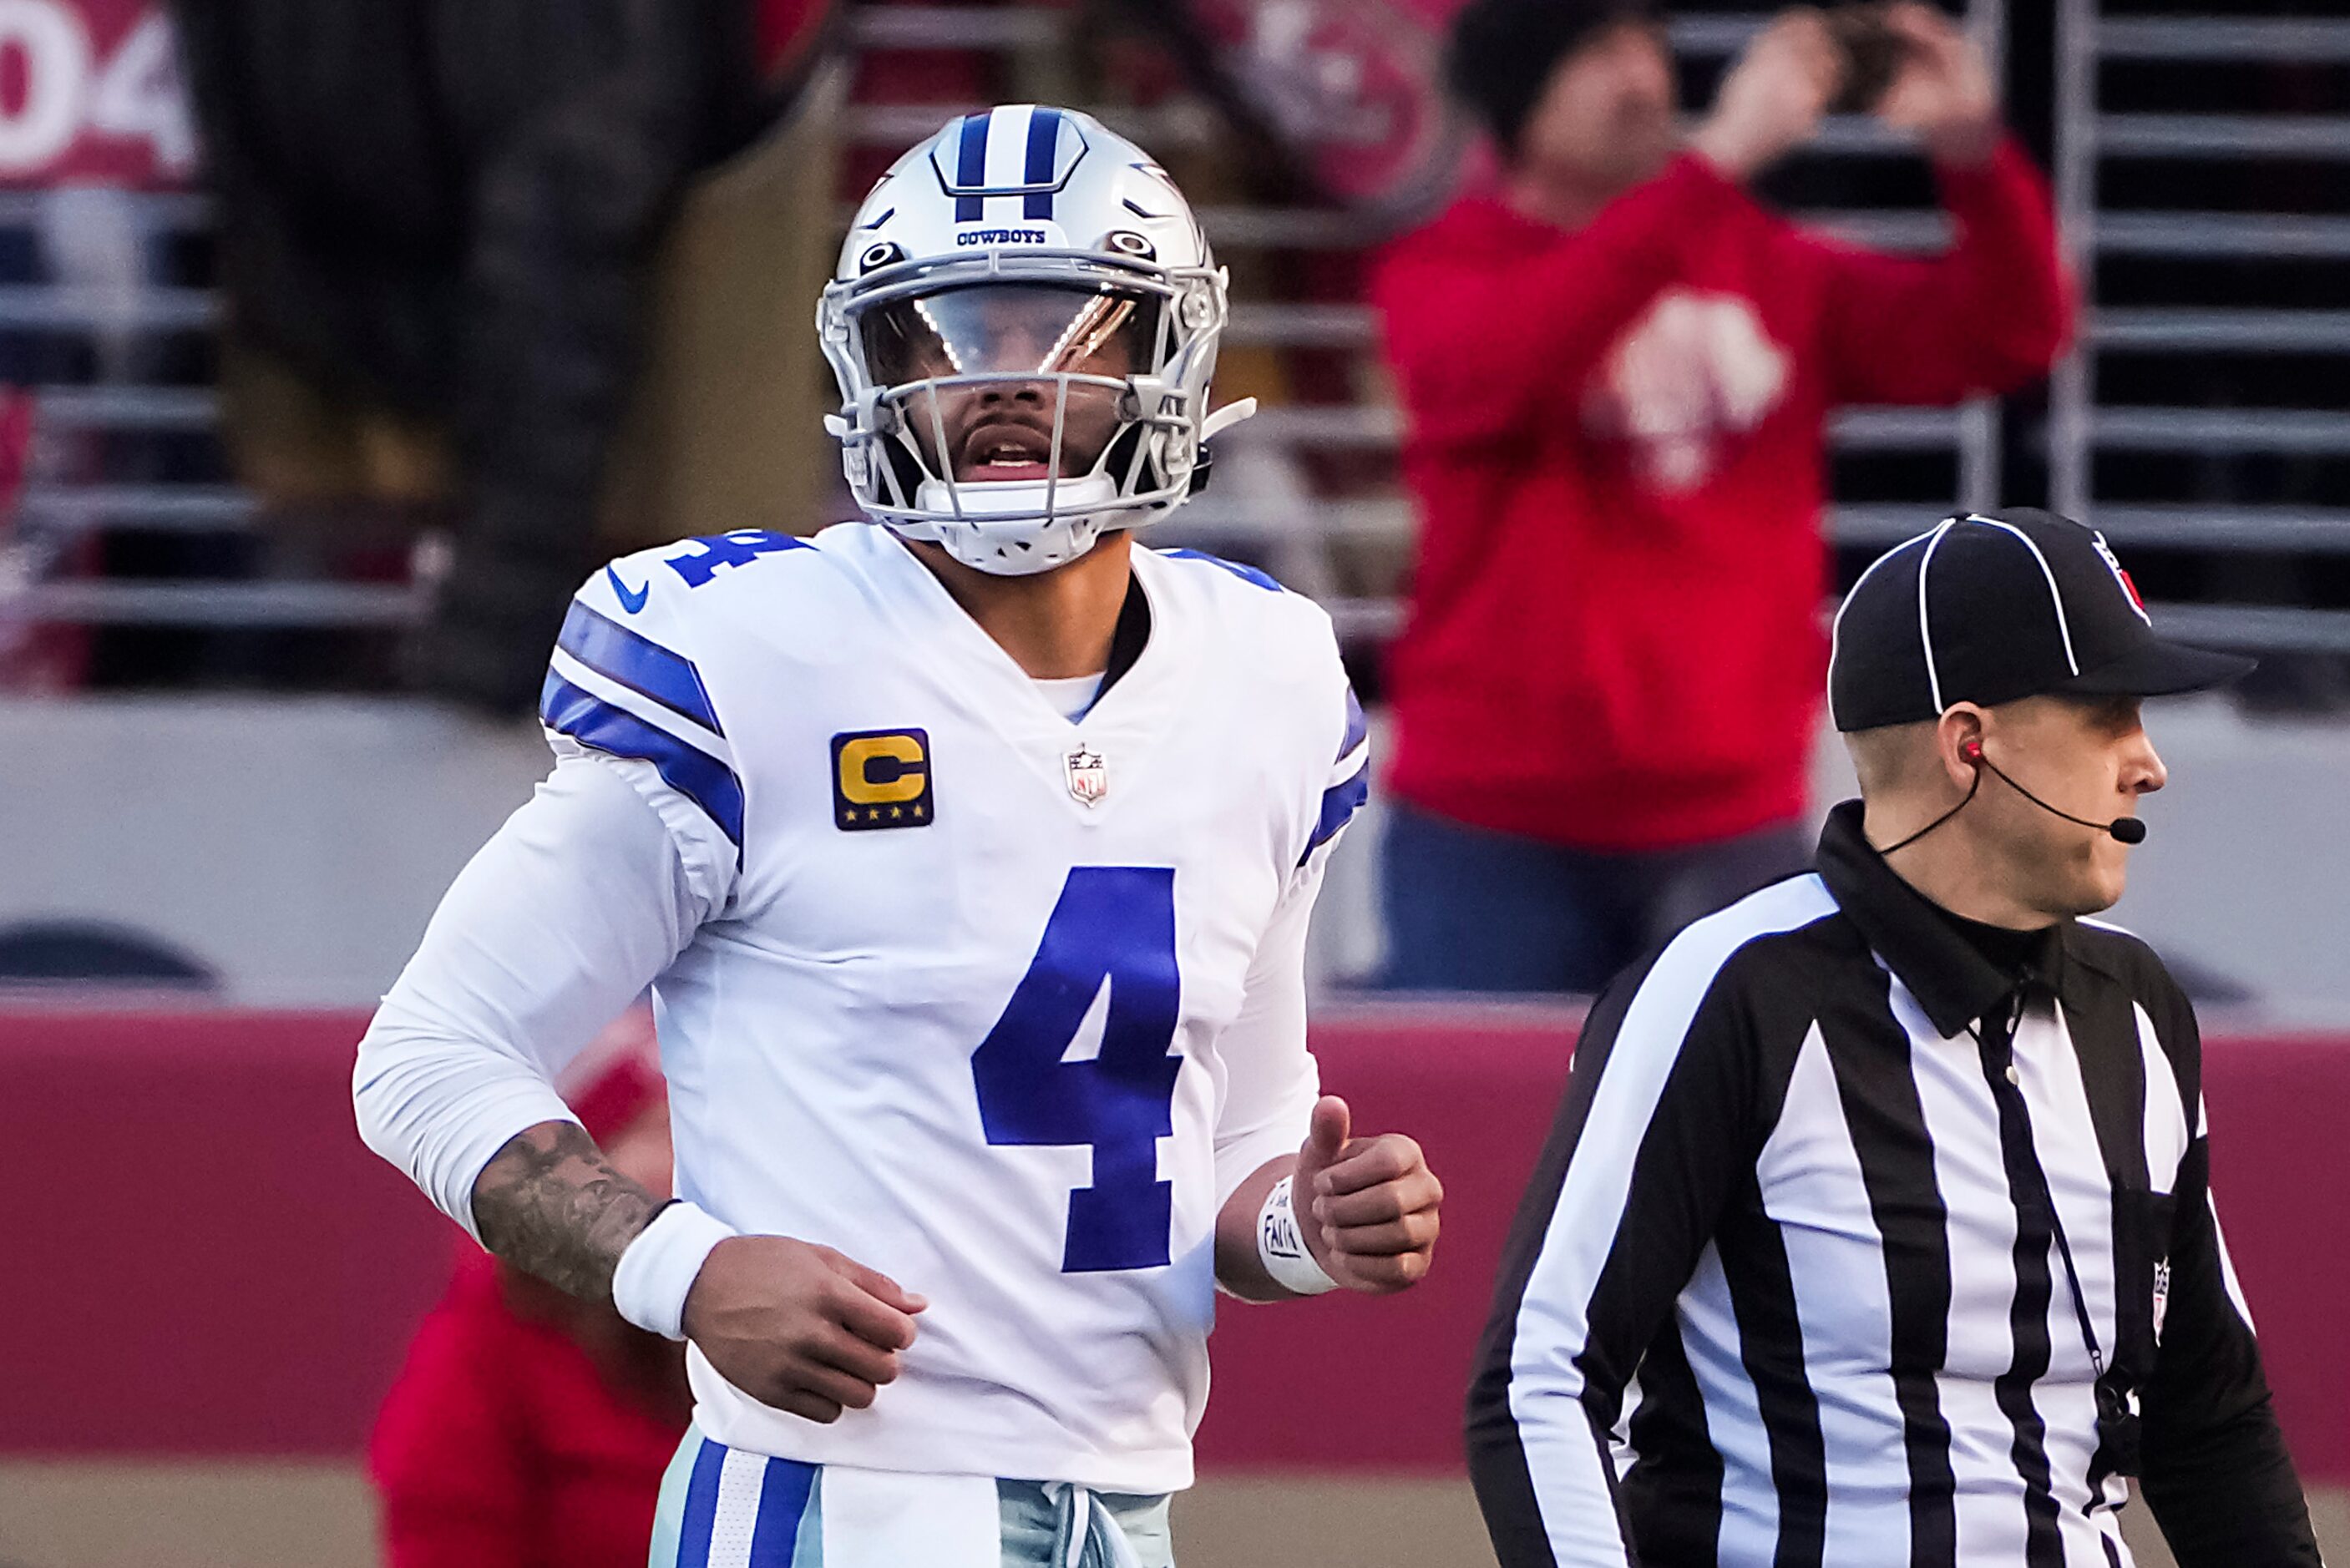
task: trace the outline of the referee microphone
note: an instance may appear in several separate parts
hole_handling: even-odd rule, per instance
[[[2147,834],[2147,824],[2134,816],[2118,817],[2108,822],[2099,822],[2073,815],[2043,801],[2002,771],[1985,755],[1980,740],[1969,740],[1962,744],[1961,757],[1970,763],[1989,769],[2030,803],[2064,820],[2107,834],[2125,846],[2134,846],[2144,841]]]
[[[1972,785],[1958,805],[1905,838],[1878,851],[1881,856],[1889,856],[1909,846],[1950,820],[1974,798],[1981,784],[1981,769],[1987,768],[2030,803],[2060,818],[2109,836],[2127,846],[2144,842],[2147,833],[2147,824],[2135,816],[2123,816],[2105,823],[2079,817],[2054,806],[2037,797],[1989,760],[1979,739],[1962,742],[1960,758],[1977,769]]]

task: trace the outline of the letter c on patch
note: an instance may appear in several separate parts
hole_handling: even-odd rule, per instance
[[[844,799],[858,805],[889,805],[911,801],[921,795],[928,784],[927,759],[920,741],[910,733],[858,736],[842,742],[837,755],[838,786]]]

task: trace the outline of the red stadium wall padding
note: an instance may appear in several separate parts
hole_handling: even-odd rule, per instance
[[[349,1014],[0,1012],[0,1189],[12,1195],[0,1279],[0,1454],[355,1455],[411,1330],[445,1281],[453,1230],[359,1143],[348,1118],[349,1055],[364,1020]],[[1499,1248],[1562,1082],[1573,1033],[1566,1020],[1539,1013],[1412,1012],[1328,1016],[1315,1027],[1326,1085],[1353,1101],[1357,1130],[1405,1129],[1422,1140],[1448,1189],[1445,1237],[1430,1282],[1388,1302],[1331,1298],[1273,1309],[1224,1303],[1214,1341],[1215,1392],[1200,1442],[1205,1469],[1446,1472],[1458,1468],[1460,1397]],[[2350,1096],[2350,1038],[2218,1039],[2206,1047],[2220,1204],[2239,1272],[2258,1319],[2281,1413],[2305,1475],[2350,1483],[2350,1349],[2339,1326],[2350,1283],[2350,1146],[2338,1123]]]
[[[1211,1347],[1212,1393],[1198,1442],[1203,1468],[1414,1470],[1459,1469],[1461,1401],[1497,1263],[1524,1181],[1549,1127],[1574,1038],[1567,1023],[1482,1023],[1430,1013],[1385,1023],[1321,1023],[1314,1033],[1326,1091],[1347,1097],[1357,1135],[1401,1130],[1419,1140],[1445,1189],[1443,1231],[1430,1279],[1409,1293],[1376,1301],[1335,1293],[1305,1303],[1254,1307],[1222,1298]]]
[[[0,1179],[16,1196],[1,1257],[0,1452],[339,1455],[357,1451],[414,1325],[447,1281],[453,1228],[359,1142],[348,1112],[351,1053],[365,1020],[347,1015],[234,1013],[83,1015],[34,1012],[0,1015]]]

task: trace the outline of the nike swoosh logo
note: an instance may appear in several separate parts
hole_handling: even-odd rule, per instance
[[[631,591],[618,576],[614,568],[608,565],[606,571],[612,587],[627,613],[634,615],[643,608],[650,597],[650,580],[643,588]]]

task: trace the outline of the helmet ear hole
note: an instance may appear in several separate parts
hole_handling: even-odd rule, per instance
[[[896,479],[901,495],[910,498],[915,495],[921,483],[928,477],[919,458],[901,441],[887,440],[874,443],[884,452]]]
[[[1185,493],[1187,497],[1199,495],[1208,488],[1213,463],[1212,455],[1207,444],[1201,443],[1198,450],[1198,455],[1191,472]]]
[[[1099,465],[1100,471],[1115,475],[1125,473],[1136,461],[1137,452],[1147,435],[1147,426],[1132,423],[1118,434],[1107,448]],[[1144,448],[1136,485],[1138,491],[1155,491],[1165,483],[1148,451]]]

